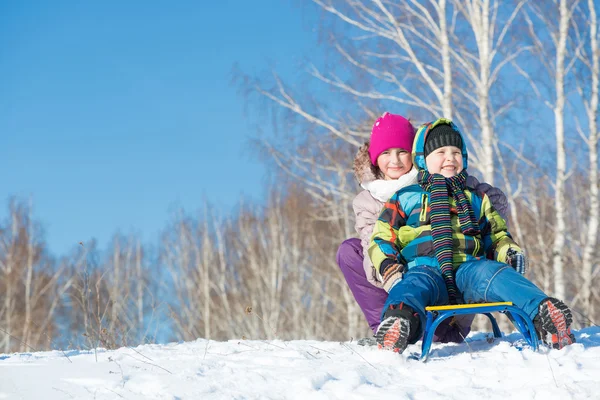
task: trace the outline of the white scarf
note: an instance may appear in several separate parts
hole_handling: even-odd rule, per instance
[[[385,180],[379,179],[362,183],[360,186],[369,191],[372,196],[382,202],[386,202],[394,193],[403,188],[417,183],[417,177],[418,173],[416,168],[414,166],[409,172],[394,180]]]

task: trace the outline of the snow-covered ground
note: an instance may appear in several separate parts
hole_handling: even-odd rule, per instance
[[[485,333],[472,333],[464,345],[434,344],[429,361],[424,363],[410,357],[420,351],[420,342],[411,346],[401,355],[347,342],[293,341],[253,341],[239,340],[219,342],[200,339],[194,342],[162,345],[150,345],[114,350],[51,352],[0,354],[0,399],[339,399],[376,399],[383,394],[394,399],[600,399],[600,327],[591,327],[575,332],[578,343],[561,350],[543,349],[536,353],[526,346],[517,332],[489,343]]]

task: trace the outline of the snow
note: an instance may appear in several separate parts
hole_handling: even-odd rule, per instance
[[[233,340],[224,342],[201,339],[191,342],[121,348],[117,350],[64,351],[0,354],[0,399],[300,399],[375,399],[381,395],[390,395],[395,399],[502,399],[581,399],[600,398],[600,327],[590,327],[574,332],[578,343],[560,350],[543,349],[533,352],[517,332],[492,341],[488,333],[472,333],[464,344],[434,344],[428,362],[423,362],[410,357],[420,353],[421,342],[411,346],[401,355],[350,342]]]

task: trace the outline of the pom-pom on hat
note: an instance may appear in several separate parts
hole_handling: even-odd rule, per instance
[[[412,124],[405,118],[401,116],[386,112],[376,120],[373,126],[370,140],[369,153],[372,165],[377,165],[377,158],[383,152],[391,148],[401,148],[410,152],[412,148],[415,134]]]

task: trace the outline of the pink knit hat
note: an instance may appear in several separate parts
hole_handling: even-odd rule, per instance
[[[411,153],[415,134],[414,129],[410,122],[405,118],[401,116],[386,112],[376,120],[373,126],[370,140],[369,153],[372,164],[377,166],[377,158],[383,152],[391,148],[401,148]]]

